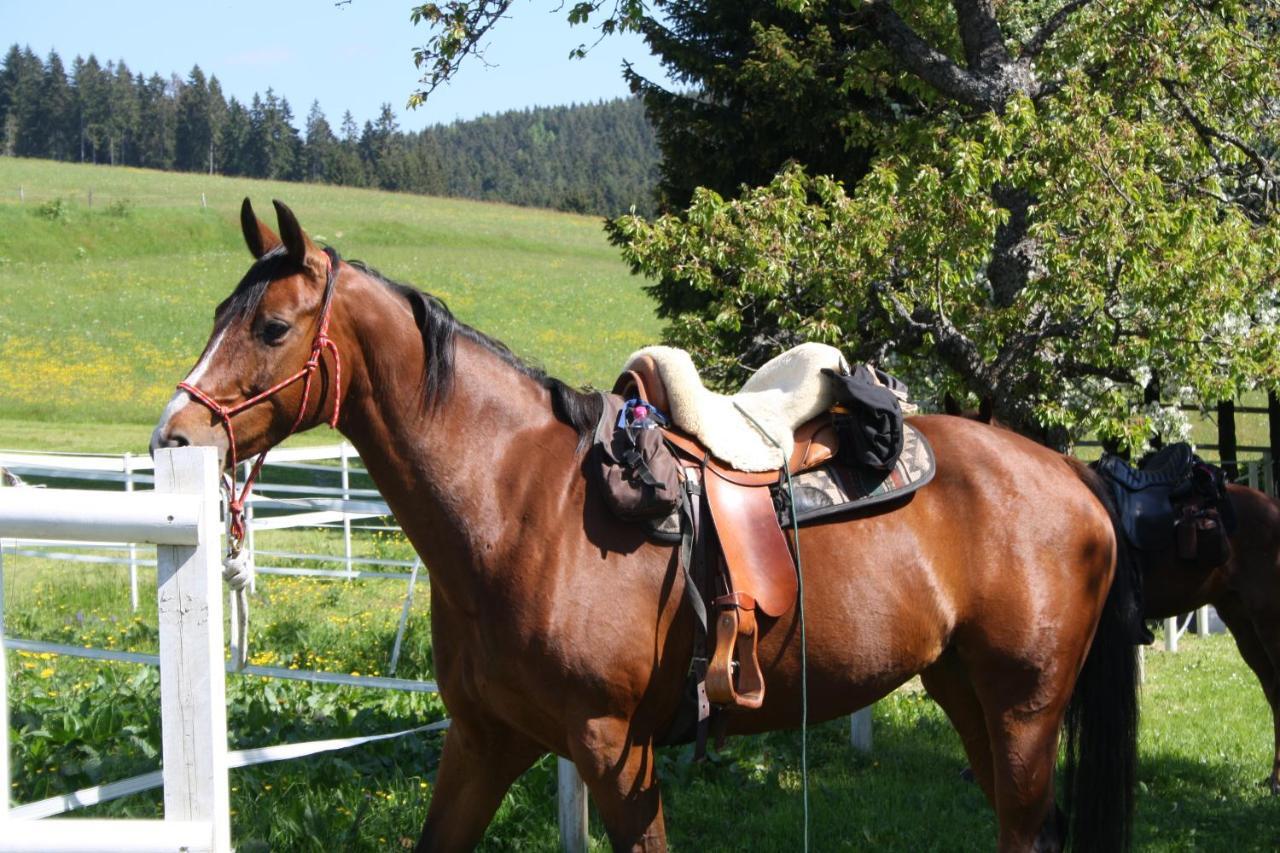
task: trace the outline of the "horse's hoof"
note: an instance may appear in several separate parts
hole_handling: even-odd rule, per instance
[[[964,767],[959,775],[962,781],[972,783],[976,781],[976,778],[974,772],[971,767]]]

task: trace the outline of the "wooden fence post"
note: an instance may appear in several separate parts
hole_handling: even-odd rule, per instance
[[[155,456],[156,491],[202,495],[197,546],[157,545],[157,591],[159,614],[159,647],[161,662],[162,744],[165,820],[170,821],[210,821],[213,827],[213,851],[230,851],[230,840],[220,532],[218,451],[210,447],[159,449]]]
[[[589,846],[588,823],[588,802],[586,789],[572,761],[564,758],[558,758],[557,763],[558,787],[558,814],[561,845],[565,853],[587,853]]]
[[[1167,651],[1175,653],[1178,649],[1178,621],[1176,617],[1170,617],[1165,620],[1165,646]]]
[[[1264,455],[1264,460],[1269,462],[1264,472],[1264,486],[1268,494],[1274,494],[1274,484],[1276,480],[1275,464],[1280,460],[1280,400],[1274,390],[1269,390],[1267,395],[1268,407],[1268,442],[1270,450],[1269,454]]]
[[[1217,405],[1219,456],[1225,474],[1228,480],[1235,480],[1239,476],[1237,436],[1235,418],[1235,405],[1233,400],[1221,400]]]

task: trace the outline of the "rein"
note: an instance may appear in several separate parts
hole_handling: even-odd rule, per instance
[[[232,419],[237,414],[267,399],[301,379],[304,383],[301,403],[296,417],[285,438],[297,431],[305,417],[311,393],[313,377],[320,367],[323,351],[327,349],[332,352],[334,364],[334,398],[333,411],[327,422],[331,428],[337,428],[341,399],[341,358],[337,345],[328,335],[333,296],[340,259],[335,250],[326,246],[324,250],[327,264],[325,288],[318,326],[309,357],[302,368],[286,379],[242,402],[226,407],[192,384],[185,381],[178,383],[177,387],[208,408],[220,420],[228,435],[231,473],[223,476],[228,495],[229,546],[232,556],[238,555],[245,533],[244,504],[265,460],[269,448],[259,454],[240,492],[236,494],[236,477],[238,457]]]

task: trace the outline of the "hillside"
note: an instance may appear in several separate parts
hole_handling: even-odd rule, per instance
[[[511,110],[412,132],[402,132],[390,103],[383,103],[376,119],[359,126],[349,111],[331,121],[314,102],[304,117],[270,87],[244,102],[224,97],[218,79],[193,66],[185,78],[173,73],[134,74],[123,59],[102,64],[92,55],[64,64],[55,50],[44,61],[15,42],[0,60],[0,154],[233,176],[332,184],[497,201],[583,213],[618,215],[634,207],[644,213],[652,212],[659,154],[640,99],[623,98],[593,103]]]
[[[657,338],[660,325],[639,285],[606,242],[598,219],[511,206],[355,189],[0,158],[0,447],[142,450],[152,422],[205,344],[214,307],[231,289],[249,265],[237,220],[240,201],[248,194],[261,212],[269,211],[272,197],[287,201],[313,236],[331,243],[346,257],[362,259],[391,276],[442,297],[459,318],[506,342],[514,351],[573,384],[609,384],[628,352]]]

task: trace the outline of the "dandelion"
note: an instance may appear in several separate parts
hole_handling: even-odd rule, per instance
[[[39,673],[39,677],[43,679],[47,679],[51,677],[55,674],[55,670],[52,668],[46,667]]]

